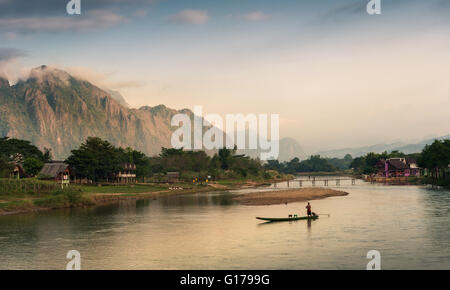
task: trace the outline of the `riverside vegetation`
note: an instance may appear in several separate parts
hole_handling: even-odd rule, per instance
[[[442,140],[435,140],[431,145],[426,145],[421,152],[417,153],[407,154],[397,151],[377,153],[371,152],[363,156],[355,158],[348,154],[343,158],[325,158],[318,155],[311,155],[308,159],[300,161],[297,157],[287,162],[280,162],[277,160],[269,160],[265,166],[266,169],[276,170],[277,172],[300,175],[356,175],[369,175],[377,172],[376,163],[382,159],[386,159],[399,157],[415,159],[423,170],[424,175],[420,177],[409,177],[409,180],[413,183],[431,184],[443,186],[450,186],[450,140],[446,139]]]
[[[243,155],[237,155],[235,149],[221,149],[211,157],[205,151],[186,151],[182,149],[174,149],[162,148],[161,153],[157,156],[150,157],[131,148],[117,148],[107,141],[94,137],[90,137],[76,149],[72,150],[70,156],[65,160],[70,166],[77,178],[83,178],[92,182],[84,185],[71,184],[69,188],[62,189],[60,185],[54,181],[42,180],[43,176],[38,174],[43,165],[51,159],[51,150],[42,151],[28,141],[5,138],[0,139],[0,214],[4,214],[46,209],[87,206],[125,198],[137,198],[156,197],[160,195],[179,194],[203,191],[224,190],[258,185],[292,178],[292,176],[265,169],[260,159],[253,159]],[[136,164],[137,184],[120,184],[114,183],[114,175],[121,170],[121,164],[129,162]],[[29,177],[18,179],[9,178],[14,163],[24,164],[29,163],[34,165],[29,167],[24,167]],[[180,181],[175,185],[161,181],[161,176],[172,171],[180,172]]]
[[[384,152],[380,154],[374,153],[369,153],[364,156],[360,157],[354,159],[351,165],[355,174],[369,174],[376,173],[376,163],[382,159],[386,159],[398,157],[415,159],[420,167],[424,170],[424,175],[420,177],[411,177],[409,178],[412,182],[437,185],[442,186],[450,186],[450,140],[447,139],[443,140],[435,140],[431,145],[426,145],[421,153],[405,154],[398,151],[394,151],[390,153]]]
[[[0,139],[0,214],[20,212],[41,209],[88,206],[122,198],[137,198],[156,197],[160,195],[177,194],[205,191],[234,189],[265,184],[294,178],[292,174],[310,174],[329,174],[344,172],[352,174],[371,174],[375,169],[375,165],[381,158],[402,157],[414,157],[427,174],[423,177],[415,178],[417,183],[427,183],[448,186],[450,177],[447,166],[450,162],[450,140],[437,140],[432,144],[425,147],[421,153],[407,155],[396,151],[382,154],[370,153],[354,159],[349,154],[342,159],[332,159],[313,156],[306,160],[301,161],[297,158],[281,163],[275,160],[270,160],[264,164],[259,160],[236,154],[236,150],[222,149],[212,156],[203,151],[188,151],[181,149],[162,148],[160,155],[150,157],[131,148],[117,148],[107,141],[91,136],[78,148],[71,151],[71,155],[65,160],[71,167],[77,176],[92,181],[90,185],[72,185],[67,189],[63,189],[54,181],[42,180],[38,174],[44,163],[51,160],[51,150],[47,149],[43,152],[28,141],[4,137]],[[121,164],[127,162],[136,163],[137,184],[121,185],[113,183],[115,173],[121,169]],[[13,164],[21,163],[30,178],[9,179]],[[162,182],[160,177],[171,171],[180,172],[180,182],[175,186]]]
[[[145,183],[126,185],[100,184],[94,185],[70,185],[70,187],[62,189],[59,184],[52,182],[39,180],[35,178],[17,180],[5,179],[0,179],[0,215],[11,214],[42,210],[66,208],[83,207],[114,202],[127,199],[134,199],[157,198],[161,196],[188,194],[198,192],[205,192],[237,189],[247,187],[253,187],[264,184],[284,180],[285,176],[269,180],[265,179],[237,179],[221,180],[206,184],[205,182],[198,183],[194,184],[185,182],[177,183],[176,186],[166,183]]]

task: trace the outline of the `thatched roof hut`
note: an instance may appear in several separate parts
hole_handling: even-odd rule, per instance
[[[54,179],[61,180],[64,175],[66,175],[66,176],[70,174],[70,169],[68,164],[61,162],[58,162],[54,163],[45,163],[39,174],[40,178],[45,179]]]

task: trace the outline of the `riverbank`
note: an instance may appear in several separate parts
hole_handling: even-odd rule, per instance
[[[406,176],[398,177],[385,177],[375,176],[363,175],[362,178],[364,181],[372,183],[380,183],[390,185],[427,185],[440,186],[444,188],[450,188],[450,180],[440,179],[436,180],[429,177],[423,176],[412,176],[404,177]]]
[[[320,199],[337,196],[345,196],[349,194],[347,192],[330,189],[314,187],[315,188],[303,188],[287,190],[283,190],[266,192],[255,192],[246,194],[233,198],[238,201],[244,205],[255,206],[266,205],[281,204],[297,202],[302,202]]]
[[[155,184],[151,183],[145,184],[94,186],[72,186],[67,190],[57,190],[51,193],[43,194],[6,194],[0,195],[0,216],[43,211],[66,208],[81,208],[116,203],[125,200],[154,199],[165,196],[183,195],[204,192],[231,190],[255,187],[269,185],[272,183],[285,181],[292,178],[284,176],[282,178],[263,180],[243,180],[239,179],[227,180],[222,180],[215,182],[199,184],[176,183],[174,184]]]

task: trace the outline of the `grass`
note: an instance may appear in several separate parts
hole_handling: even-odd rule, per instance
[[[54,192],[51,195],[33,200],[33,204],[40,207],[53,208],[60,208],[71,207],[92,205],[94,204],[91,198],[80,190],[75,188],[69,188],[67,189],[61,189]]]
[[[10,198],[8,199],[4,199],[0,204],[0,212],[6,212],[23,211],[28,209],[39,208],[51,208],[53,209],[58,208],[75,207],[93,205],[94,203],[87,193],[85,193],[79,189],[75,188],[67,188],[65,189],[59,189],[55,190],[51,193],[44,196],[36,196],[25,198],[20,198],[15,195],[15,199]]]
[[[17,200],[5,202],[0,203],[0,210],[6,211],[10,211],[23,210],[29,208],[33,208],[34,205],[32,201],[28,199],[23,199],[25,200]]]
[[[164,184],[158,183],[152,184],[108,185],[97,186],[91,185],[71,185],[67,188],[61,189],[59,184],[51,181],[44,181],[36,179],[22,179],[18,180],[6,179],[0,179],[0,214],[5,213],[23,212],[35,209],[52,209],[74,207],[82,207],[96,204],[97,200],[96,194],[100,195],[115,194],[122,196],[136,197],[145,193],[150,193],[164,191],[169,191],[170,188],[184,188],[183,193],[211,191],[216,189],[208,186],[205,182],[194,184],[190,182],[177,183],[173,184]],[[261,183],[265,179],[255,177],[246,179],[242,178],[220,180],[215,182],[230,189],[237,188],[243,184],[251,182]],[[287,178],[287,175],[282,178]],[[270,180],[265,181],[270,183]]]

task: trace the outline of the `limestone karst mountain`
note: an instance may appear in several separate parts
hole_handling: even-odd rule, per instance
[[[88,136],[96,136],[107,140],[117,146],[134,148],[148,155],[155,155],[159,153],[162,147],[171,147],[171,136],[176,127],[171,127],[171,118],[178,113],[185,113],[192,117],[193,113],[186,109],[177,111],[162,105],[153,107],[145,106],[138,109],[130,108],[119,92],[99,88],[88,81],[77,78],[64,71],[46,66],[41,66],[32,70],[27,80],[20,80],[15,84],[11,86],[8,80],[0,77],[0,137],[5,136],[28,140],[40,148],[52,148],[53,158],[62,159],[67,157],[72,149],[77,148]],[[282,138],[280,142],[280,160],[289,160],[295,157],[304,157],[304,153],[297,141],[290,138]],[[243,150],[242,152],[253,157],[258,157],[261,150]],[[206,150],[211,154],[216,151]]]
[[[0,136],[5,136],[29,140],[40,148],[46,147],[51,148],[55,158],[61,159],[67,157],[72,149],[76,148],[89,136],[97,136],[108,140],[118,146],[126,147],[130,146],[149,155],[158,154],[162,146],[169,147],[171,135],[173,128],[169,125],[173,115],[180,112],[161,105],[154,107],[142,107],[138,109],[131,109],[118,102],[110,93],[86,81],[78,79],[61,70],[45,66],[41,66],[32,70],[28,79],[21,80],[11,87],[6,79],[0,77]],[[182,111],[190,113],[188,109]]]

